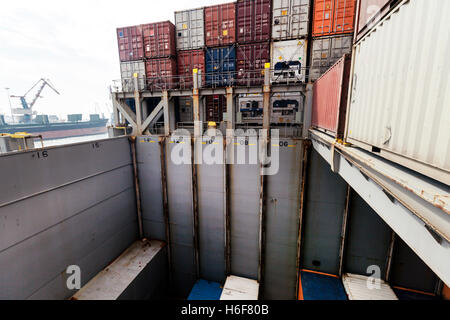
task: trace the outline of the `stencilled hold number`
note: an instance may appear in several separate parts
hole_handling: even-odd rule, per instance
[[[40,151],[33,154],[32,157],[38,159],[45,159],[49,157],[48,151],[44,150],[42,151]]]
[[[95,149],[99,149],[101,147],[100,143],[97,142],[92,144],[92,147],[95,151]]]
[[[280,147],[289,147],[289,143],[288,142],[284,142],[282,140],[279,144]]]

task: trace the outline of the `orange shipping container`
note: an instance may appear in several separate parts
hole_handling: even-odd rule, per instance
[[[315,0],[314,5],[313,32],[313,37],[351,33],[354,31],[356,0]]]

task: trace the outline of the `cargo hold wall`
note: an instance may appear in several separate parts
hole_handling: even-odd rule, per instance
[[[67,289],[66,283],[67,277],[66,270],[69,265],[78,265],[82,271],[82,286],[86,283],[126,249],[138,238],[138,227],[136,209],[132,162],[128,138],[115,139],[4,155],[0,157],[0,165],[4,175],[0,190],[0,215],[3,219],[0,228],[0,299],[67,299],[75,293]]]

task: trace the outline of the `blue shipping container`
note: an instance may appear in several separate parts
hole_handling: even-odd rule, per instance
[[[206,50],[206,86],[220,87],[232,85],[235,76],[236,66],[236,53],[234,45],[229,47],[215,48],[210,48]]]

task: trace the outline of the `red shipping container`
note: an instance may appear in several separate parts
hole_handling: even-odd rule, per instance
[[[175,56],[176,55],[175,26],[169,21],[164,21],[166,22],[161,22],[142,25],[143,40],[144,44],[145,58],[159,58]]]
[[[157,58],[155,59],[151,59],[146,61],[146,66],[147,86],[149,90],[156,89],[171,89],[176,88],[178,84],[177,71],[177,66],[175,58]]]
[[[223,118],[223,113],[226,112],[226,99],[224,95],[215,95],[213,96],[207,96],[206,99],[206,121],[209,122],[214,122],[218,123],[222,122]]]
[[[357,41],[361,38],[380,20],[389,12],[391,8],[390,3],[398,3],[393,0],[366,0],[364,1],[359,1],[359,13],[357,29],[358,36],[357,37]]]
[[[201,49],[196,50],[178,51],[178,74],[180,78],[180,88],[193,88],[193,70],[196,69],[202,72],[202,80],[204,80],[205,70],[205,52]]]
[[[117,34],[119,53],[120,61],[123,62],[139,60],[145,59],[144,58],[143,40],[142,27],[140,26],[130,26],[132,27],[117,28]]]
[[[355,12],[356,6],[356,0],[315,0],[314,3],[313,26],[313,37],[331,35],[351,33],[354,31]]]
[[[242,44],[269,41],[271,37],[271,0],[237,0],[237,42]]]
[[[264,82],[264,72],[265,64],[270,62],[270,42],[261,43],[242,45],[237,45],[237,85],[262,85]]]
[[[205,9],[205,40],[206,46],[211,47],[224,46],[232,44],[236,42],[236,5],[234,2],[225,4],[207,7]]]
[[[339,139],[343,138],[345,127],[346,114],[351,63],[351,55],[345,55],[341,59],[314,83],[313,92],[312,126],[333,136]]]

